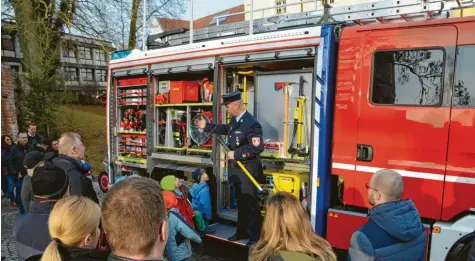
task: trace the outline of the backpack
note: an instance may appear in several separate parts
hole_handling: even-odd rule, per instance
[[[180,188],[181,193],[182,191],[183,196],[181,196],[177,195],[177,203],[176,207],[181,215],[184,217],[188,225],[195,229],[194,220],[194,211],[189,201],[188,202],[187,194],[184,190]]]

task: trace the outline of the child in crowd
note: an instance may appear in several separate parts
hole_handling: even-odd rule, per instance
[[[176,207],[178,202],[176,194],[171,191],[163,191],[164,198],[166,207],[169,214],[168,221],[168,240],[166,246],[166,256],[167,260],[172,261],[178,261],[187,260],[192,254],[192,250],[190,242],[190,239],[199,244],[201,243],[201,238],[188,223]]]
[[[182,188],[181,183],[179,179],[173,175],[169,175],[164,177],[163,177],[160,183],[161,186],[164,191],[169,191],[174,192],[177,198],[177,205],[176,207],[180,213],[185,219],[187,221],[188,225],[195,229],[195,227],[193,219],[195,214],[193,209],[191,205],[188,200],[188,194],[185,189]]]
[[[190,189],[190,193],[192,197],[192,206],[197,216],[202,216],[204,223],[205,229],[198,229],[202,232],[213,233],[207,229],[207,228],[212,217],[212,212],[210,192],[209,187],[207,183],[209,181],[209,177],[204,169],[198,168],[193,172],[193,180],[197,183]]]

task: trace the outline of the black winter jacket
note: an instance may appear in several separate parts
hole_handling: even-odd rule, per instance
[[[60,251],[61,256],[63,261],[106,261],[108,257],[109,253],[110,252],[101,252],[93,249],[75,248],[62,248]],[[35,255],[24,261],[40,261],[42,256],[43,255]]]
[[[66,171],[68,176],[69,176],[70,186],[69,190],[71,195],[84,196],[89,198],[95,202],[99,204],[98,198],[96,193],[93,187],[91,180],[84,175],[88,172],[83,167],[82,163],[78,160],[68,156],[64,155],[60,155],[53,159],[53,164],[62,168]]]
[[[11,147],[9,154],[10,165],[8,168],[9,174],[13,175],[17,179],[20,173],[23,176],[27,175],[27,172],[25,167],[23,163],[24,161],[25,156],[27,152],[26,147],[18,144]]]

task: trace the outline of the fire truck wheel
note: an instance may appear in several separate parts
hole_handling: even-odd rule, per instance
[[[454,245],[447,256],[445,260],[448,261],[467,261],[472,242],[473,242],[475,234],[471,233],[463,237],[455,244]]]
[[[107,193],[109,186],[109,177],[107,172],[103,171],[99,174],[98,179],[99,186],[102,192]]]

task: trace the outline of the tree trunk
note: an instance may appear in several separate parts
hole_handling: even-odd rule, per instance
[[[136,45],[136,36],[137,24],[138,12],[139,8],[140,0],[133,0],[132,5],[131,23],[130,24],[129,36],[128,49],[131,50],[135,49]]]

